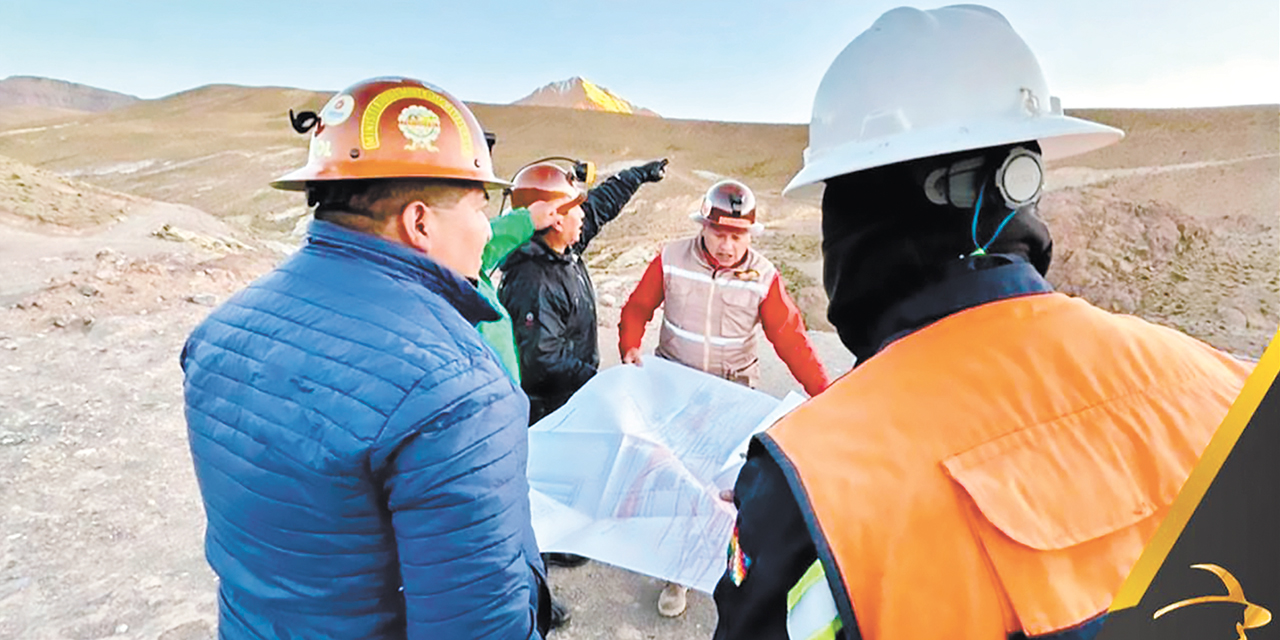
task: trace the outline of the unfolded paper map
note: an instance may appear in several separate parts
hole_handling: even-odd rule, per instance
[[[653,356],[641,366],[623,365],[601,371],[566,404],[534,425],[530,431],[529,474],[534,527],[541,551],[575,553],[643,574],[674,581],[710,594],[724,570],[727,546],[736,514],[733,505],[718,498],[722,489],[731,489],[744,460],[750,438],[802,402],[803,397],[793,392],[783,400]]]

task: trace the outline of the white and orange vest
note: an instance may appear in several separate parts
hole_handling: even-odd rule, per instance
[[[760,336],[760,305],[766,297],[777,273],[771,262],[749,247],[743,263],[731,268],[716,268],[709,263],[700,245],[700,236],[667,244],[661,254],[664,291],[664,313],[656,354],[714,375],[755,387],[759,378],[757,347]]]
[[[1252,367],[1183,334],[1133,317],[1107,313],[1081,300],[1054,293],[1006,299],[959,312],[896,341],[772,427],[761,439],[800,490],[797,499],[810,521],[834,601],[850,607],[862,638],[869,640],[947,638],[1001,640],[1018,631],[1034,637],[1076,626],[1104,613],[1241,388]],[[818,617],[795,625],[800,636],[828,635],[840,624],[829,617],[835,606],[807,596],[808,578],[788,601],[797,618],[816,612]]]

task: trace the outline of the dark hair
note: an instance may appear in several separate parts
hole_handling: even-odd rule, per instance
[[[309,206],[315,207],[314,218],[363,230],[382,224],[416,200],[421,200],[433,207],[451,207],[473,190],[482,188],[478,183],[467,181],[420,178],[391,178],[387,179],[371,179],[320,181],[308,183],[306,192]]]

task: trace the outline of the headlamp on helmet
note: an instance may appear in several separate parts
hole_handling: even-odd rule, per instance
[[[567,197],[572,198],[560,206],[560,213],[566,213],[586,199],[586,189],[595,179],[596,173],[595,166],[592,162],[561,156],[552,156],[537,160],[526,165],[516,172],[512,186],[504,191],[504,200],[501,206],[505,208],[507,196],[511,198],[513,207],[525,207],[534,201],[551,200]],[[559,161],[570,163],[568,169],[552,162]]]

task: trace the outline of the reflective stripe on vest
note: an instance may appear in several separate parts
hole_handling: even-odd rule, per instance
[[[827,576],[839,609],[856,612],[859,635],[866,640],[954,637],[997,640],[1019,632],[1034,638],[1073,629],[1105,611],[1244,383],[1252,367],[1179,332],[1132,317],[1106,312],[1077,298],[1051,293],[1000,300],[958,312],[897,340],[771,427],[759,440],[788,476],[820,549],[827,549],[835,575]]]
[[[663,264],[663,273],[707,284],[714,284],[722,287],[747,289],[761,296],[767,296],[769,283],[751,282],[739,280],[713,279],[710,275],[693,271],[670,265]]]
[[[787,602],[788,611],[786,625],[789,640],[834,640],[836,634],[842,627],[836,604],[828,583],[820,560],[815,560],[798,582],[788,591]]]
[[[740,345],[744,344],[750,336],[746,336],[738,338],[726,337],[706,336],[683,329],[677,326],[669,320],[664,318],[664,325],[678,337],[694,342],[719,346]]]

